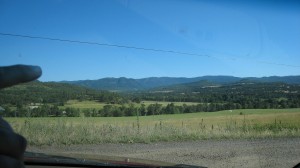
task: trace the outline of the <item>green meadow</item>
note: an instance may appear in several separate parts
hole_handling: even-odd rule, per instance
[[[68,107],[77,108],[81,110],[84,109],[96,109],[98,110],[104,108],[102,107],[108,104],[104,103],[100,103],[95,101],[82,101],[74,100],[70,100],[68,101],[63,105],[65,106],[60,106],[60,108],[64,108]]]
[[[145,116],[119,117],[68,117],[26,118],[5,118],[13,126],[14,130],[27,138],[29,145],[60,145],[83,144],[112,143],[148,143],[160,141],[179,141],[209,139],[225,139],[248,138],[264,138],[287,137],[300,137],[300,108],[293,109],[248,109],[230,110],[215,112],[205,112],[181,114]],[[86,102],[81,102],[81,104],[76,103],[78,108],[84,108]],[[101,108],[99,104],[94,108]]]
[[[107,103],[94,101],[83,101],[73,100],[69,100],[63,105],[65,106],[60,106],[60,108],[64,108],[68,107],[77,108],[81,110],[84,109],[94,109],[99,110],[103,108],[103,106],[108,105]],[[136,103],[132,103],[136,105],[137,106],[141,106],[139,105],[143,104],[147,107],[148,105],[157,103],[163,105],[161,106],[166,106],[171,103],[174,103],[174,105],[180,105],[180,106],[184,104],[189,105],[196,105],[200,103],[194,102],[171,102],[153,101],[142,101],[142,102],[138,104]],[[119,105],[114,105],[117,106],[121,106]],[[128,105],[127,103],[126,105]]]

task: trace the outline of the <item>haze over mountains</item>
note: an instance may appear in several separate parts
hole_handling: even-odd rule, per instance
[[[289,84],[300,84],[300,76],[285,76],[281,77],[277,76],[263,77],[260,78],[256,77],[247,77],[241,78],[243,77],[225,76],[203,76],[201,77],[188,78],[182,77],[153,77],[138,79],[127,78],[123,77],[117,78],[104,78],[96,80],[89,80],[67,81],[61,81],[62,83],[66,83],[73,84],[90,88],[100,90],[124,91],[144,90],[175,85],[193,83],[201,81],[205,81],[209,85],[214,84],[219,85],[226,84],[230,84],[243,81],[250,82],[283,82]]]

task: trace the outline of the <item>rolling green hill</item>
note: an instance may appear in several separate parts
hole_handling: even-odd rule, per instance
[[[5,104],[10,104],[15,105],[19,104],[38,103],[59,103],[63,104],[65,102],[69,100],[75,99],[80,100],[87,100],[108,101],[112,101],[116,99],[120,99],[120,96],[118,94],[105,91],[99,91],[75,85],[63,83],[47,82],[43,82],[36,81],[27,83],[0,90],[0,105]]]

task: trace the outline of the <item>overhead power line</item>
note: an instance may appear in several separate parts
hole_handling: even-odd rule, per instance
[[[133,46],[121,45],[112,44],[104,43],[93,42],[87,41],[73,40],[57,38],[47,37],[38,36],[26,35],[17,34],[5,33],[0,33],[0,35],[5,36],[9,36],[23,38],[38,39],[43,40],[47,40],[64,42],[75,43],[91,45],[105,46],[110,47],[114,47],[130,49],[141,50],[157,52],[171,53],[185,55],[196,56],[203,57],[216,58],[220,58],[218,57],[205,54],[199,54],[195,53],[183,52],[172,50],[167,50],[151,48],[137,47]],[[294,65],[285,64],[269,62],[261,61],[256,61],[257,63],[268,64],[274,65],[281,66],[291,67],[300,68],[300,66]],[[221,57],[224,59],[232,60],[236,60],[240,58],[226,57]]]
[[[166,50],[150,48],[137,47],[133,46],[119,45],[103,43],[93,42],[86,41],[72,40],[56,38],[44,37],[38,36],[22,35],[18,34],[0,33],[0,35],[7,36],[11,36],[25,38],[37,39],[46,40],[58,41],[65,42],[76,43],[92,45],[106,46],[113,47],[124,48],[131,49],[142,50],[158,52],[174,53],[177,54],[190,55],[206,57],[210,57],[212,56],[199,54],[192,53],[182,52],[170,50]]]

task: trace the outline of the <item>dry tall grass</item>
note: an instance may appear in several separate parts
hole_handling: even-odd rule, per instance
[[[30,145],[59,145],[82,144],[117,143],[147,143],[161,141],[182,141],[189,140],[212,139],[245,138],[289,137],[300,137],[300,113],[298,108],[296,111],[290,110],[275,111],[266,110],[268,111],[260,110],[259,112],[242,110],[242,116],[240,111],[236,111],[231,113],[227,111],[211,113],[200,113],[171,115],[138,117],[99,118],[86,118],[82,117],[72,118],[8,118],[8,120],[16,131],[26,137]]]

